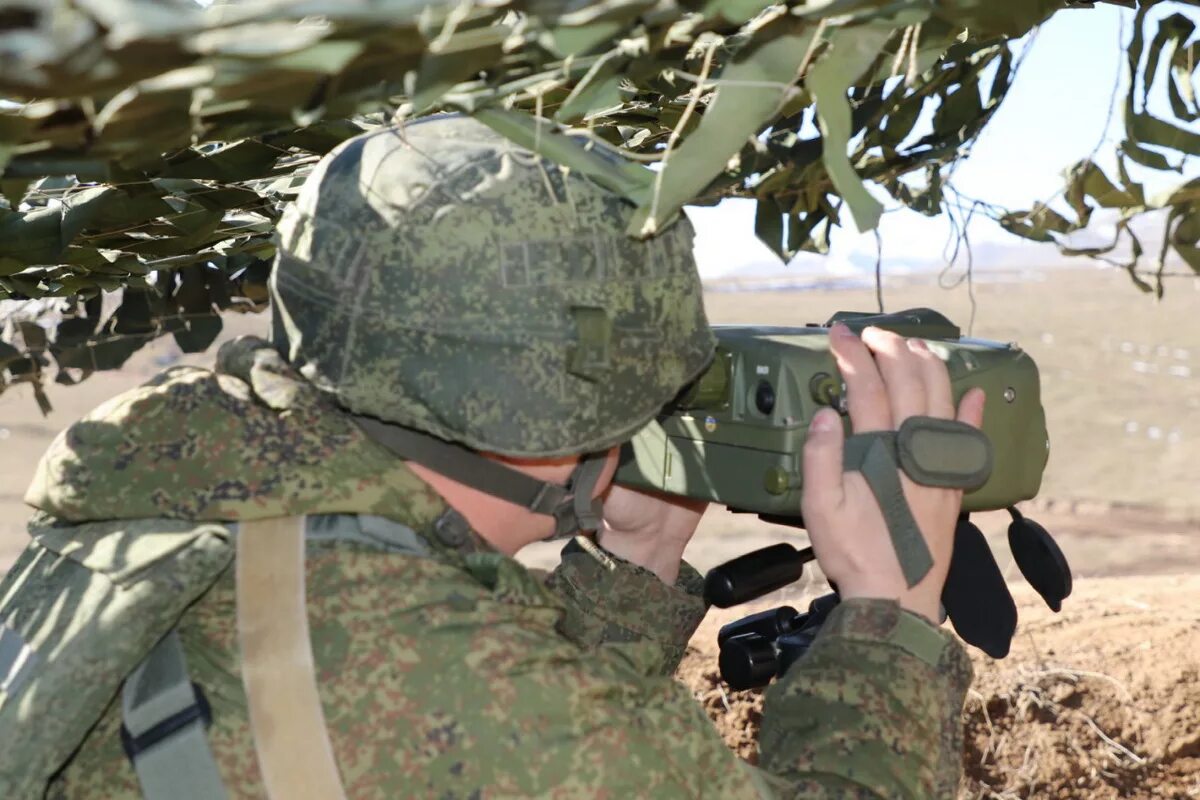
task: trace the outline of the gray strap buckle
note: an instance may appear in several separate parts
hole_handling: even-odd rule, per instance
[[[603,451],[584,455],[576,467],[570,479],[565,495],[553,512],[556,522],[556,531],[553,538],[563,538],[571,536],[580,531],[597,531],[602,524],[603,512],[602,500],[592,497],[605,468],[607,453]]]
[[[200,722],[205,729],[211,726],[212,720],[211,707],[201,687],[196,682],[191,682],[190,686],[194,696],[194,703],[184,707],[139,733],[135,733],[129,728],[127,723],[122,725],[120,731],[121,743],[126,756],[133,762],[138,756],[182,729],[196,722]]]

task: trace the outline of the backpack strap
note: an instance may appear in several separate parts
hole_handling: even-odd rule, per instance
[[[133,765],[145,800],[167,800],[183,796],[196,800],[223,800],[227,797],[222,779],[208,744],[206,729],[211,720],[211,711],[202,690],[190,680],[182,646],[177,634],[173,629],[150,652],[145,659],[126,679],[122,692],[123,725],[121,731],[122,744]]]
[[[305,590],[305,519],[303,515],[241,522],[238,529],[236,566],[237,622],[243,680],[259,767],[268,796],[273,799],[314,798],[344,800],[344,793],[318,694],[308,626]]]

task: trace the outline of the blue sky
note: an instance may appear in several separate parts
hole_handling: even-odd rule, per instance
[[[953,182],[963,193],[1016,209],[1050,198],[1061,188],[1063,170],[1089,154],[1102,135],[1115,83],[1122,77],[1123,51],[1118,43],[1123,21],[1126,39],[1132,31],[1133,11],[1106,5],[1061,11],[1040,28],[1010,94],[968,157],[957,169]],[[708,278],[788,274],[799,277],[817,274],[859,274],[874,267],[877,252],[874,234],[858,234],[846,218],[847,228],[836,230],[829,256],[800,255],[786,268],[753,235],[754,202],[734,200],[715,208],[696,208],[688,211],[698,230],[696,250],[702,273]],[[945,216],[929,219],[903,209],[885,215],[881,224],[884,273],[938,270],[945,264],[943,254],[950,228]],[[1027,242],[1007,233],[989,219],[979,218],[970,226],[977,267],[1034,266],[1061,261],[1054,247]],[[1098,163],[1107,168],[1113,163],[1109,155],[1121,136],[1121,104],[1118,100]],[[1194,163],[1185,172],[1190,178],[1200,174]],[[1169,184],[1160,179],[1146,188]],[[1158,14],[1170,13],[1169,3]]]

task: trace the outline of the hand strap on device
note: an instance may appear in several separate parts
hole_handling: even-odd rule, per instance
[[[923,416],[907,418],[897,431],[875,431],[851,435],[844,444],[844,471],[861,473],[879,503],[904,575],[910,588],[924,578],[933,565],[932,556],[905,498],[897,469],[903,470],[913,482],[930,486],[968,490],[982,486],[991,474],[993,459],[990,442],[982,432],[966,423]]]

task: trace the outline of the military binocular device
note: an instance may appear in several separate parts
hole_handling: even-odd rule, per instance
[[[1048,456],[1048,440],[1037,368],[1031,357],[1016,345],[962,337],[959,329],[941,314],[925,308],[884,315],[840,311],[824,325],[803,327],[713,326],[718,346],[713,364],[625,446],[616,479],[619,484],[715,502],[736,511],[753,512],[769,518],[796,518],[800,508],[802,451],[809,423],[820,408],[828,405],[845,413],[846,393],[829,348],[829,327],[840,321],[857,332],[871,325],[922,340],[947,364],[956,403],[972,386],[984,389],[988,397],[983,429],[993,448],[992,474],[984,485],[964,495],[964,511],[1000,510],[1037,495]]]
[[[1048,458],[1049,444],[1037,368],[1031,357],[1015,344],[964,337],[958,327],[936,311],[920,308],[889,314],[838,312],[826,324],[801,327],[713,326],[718,345],[712,365],[624,447],[615,480],[622,485],[718,503],[735,512],[753,513],[770,522],[802,527],[803,448],[809,424],[818,410],[827,405],[847,416],[847,394],[829,347],[829,328],[839,321],[858,333],[870,325],[921,340],[946,363],[956,404],[974,386],[988,395],[982,430],[991,446],[991,470],[985,482],[964,494],[950,571],[942,598],[944,609],[962,638],[997,658],[1006,655],[1016,626],[1016,607],[986,539],[969,520],[969,512],[1008,509],[1012,517],[1008,539],[1016,564],[1054,611],[1072,589],[1067,561],[1049,533],[1014,507],[1037,494]],[[761,613],[727,627],[722,638],[722,673],[735,689],[758,684],[802,654],[836,600],[836,595],[802,616],[789,607]],[[780,543],[740,557],[712,570],[706,578],[705,596],[712,605],[727,607],[751,600],[796,581],[814,554]]]

